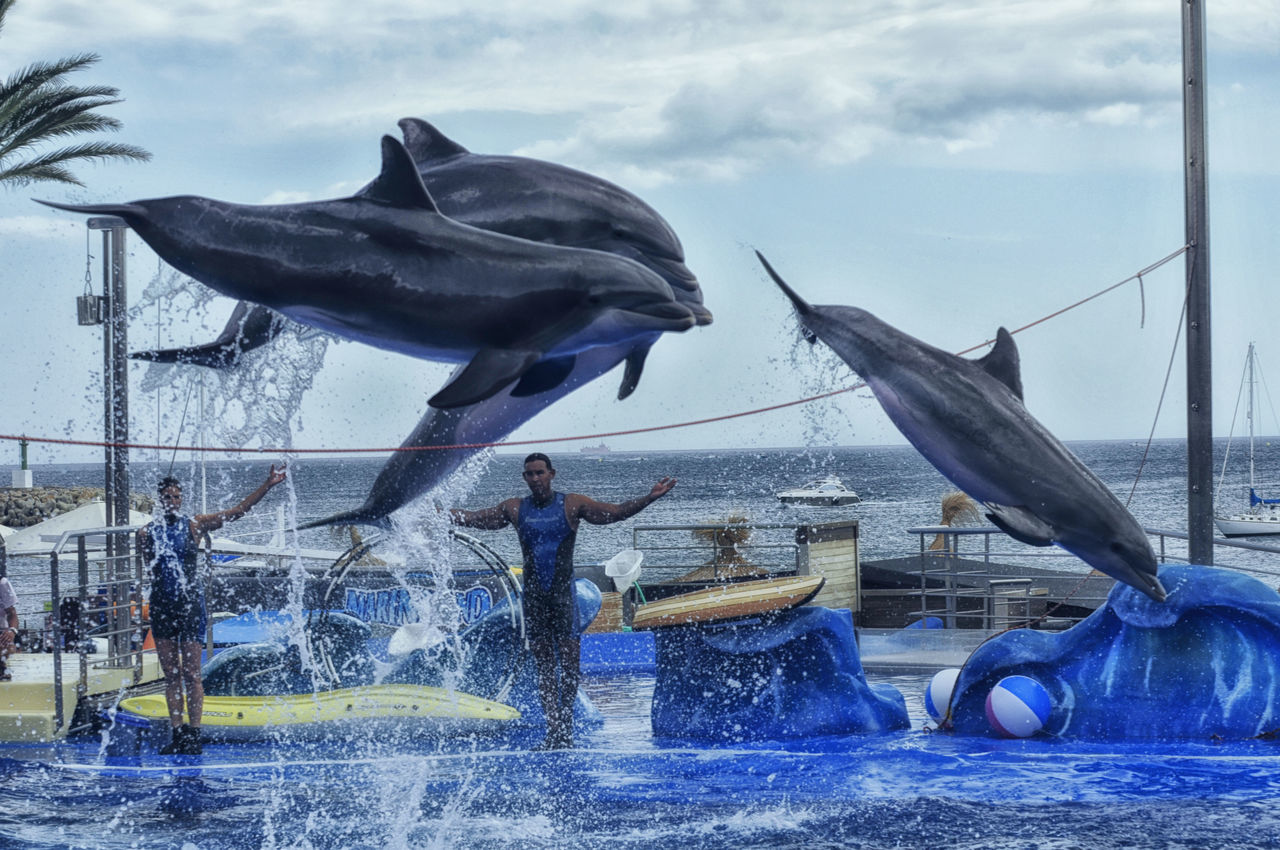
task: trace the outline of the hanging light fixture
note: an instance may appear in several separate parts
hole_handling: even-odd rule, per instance
[[[96,295],[92,292],[91,277],[91,261],[89,229],[86,227],[86,264],[83,294],[76,299],[78,323],[81,326],[91,326],[103,324],[104,320],[104,296]]]

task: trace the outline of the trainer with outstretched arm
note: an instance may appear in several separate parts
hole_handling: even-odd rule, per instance
[[[165,692],[173,740],[159,751],[163,754],[201,754],[200,734],[203,705],[203,690],[201,674],[202,645],[207,624],[203,579],[197,567],[198,543],[206,534],[242,517],[275,486],[285,480],[286,470],[273,465],[264,483],[234,507],[217,513],[191,516],[181,513],[182,489],[177,478],[165,477],[158,484],[162,515],[137,532],[138,551],[152,572],[149,605],[152,632],[165,681]],[[184,723],[184,685],[185,689],[185,710],[190,723]]]
[[[574,571],[574,547],[579,523],[583,520],[598,526],[629,519],[675,487],[676,478],[664,477],[644,496],[617,504],[602,503],[580,494],[556,492],[551,486],[556,473],[546,454],[534,453],[525,458],[523,477],[531,493],[528,497],[508,499],[493,507],[475,511],[452,509],[449,516],[454,524],[479,529],[495,530],[515,525],[523,552],[523,609],[529,644],[535,661],[540,699],[547,722],[547,735],[541,750],[573,747],[573,710],[579,683],[579,637],[575,622]]]

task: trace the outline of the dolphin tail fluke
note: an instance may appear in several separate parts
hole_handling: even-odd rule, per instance
[[[792,302],[797,312],[802,319],[801,326],[805,340],[812,344],[817,342],[817,336],[804,325],[803,319],[812,312],[813,308],[780,277],[760,251],[756,250],[756,255],[775,283],[779,286]]]
[[[206,345],[181,348],[146,350],[129,353],[130,359],[166,364],[195,365],[216,369],[223,369],[234,364],[239,352],[237,348],[211,343]]]
[[[32,199],[39,203],[57,209],[84,214],[115,215],[128,219],[145,215],[145,210],[140,206],[133,204],[88,204],[82,205],[68,204],[38,199]]]
[[[309,521],[298,526],[299,531],[309,529],[338,525],[369,525],[385,529],[389,524],[388,518],[384,515],[380,516],[371,515],[362,508],[352,510],[343,512],[321,519]]]
[[[284,318],[264,306],[242,301],[237,304],[220,335],[210,343],[180,348],[141,351],[130,354],[130,358],[154,362],[197,365],[217,369],[229,368],[238,365],[242,353],[264,346],[280,335],[284,327]]]

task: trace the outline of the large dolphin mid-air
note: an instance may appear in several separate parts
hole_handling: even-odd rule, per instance
[[[705,309],[695,275],[685,266],[683,247],[669,224],[644,201],[621,187],[593,175],[547,161],[518,156],[474,154],[420,118],[404,118],[399,123],[406,145],[430,194],[443,214],[466,224],[538,242],[606,251],[633,259],[661,275],[675,290],[677,298],[694,310],[699,324],[709,324],[712,315]],[[215,344],[134,354],[134,358],[222,367],[235,363],[233,358],[209,355],[207,350],[223,351],[228,334],[236,338],[235,354],[263,345],[273,339],[281,323],[270,324],[268,307],[240,304]],[[628,354],[619,399],[628,396],[639,380],[647,348],[633,348]],[[248,308],[248,318],[237,319]]]
[[[757,251],[767,272],[793,303],[808,339],[823,341],[866,382],[893,423],[934,467],[963,491],[985,504],[991,521],[1015,539],[1036,546],[1058,545],[1094,568],[1140,590],[1156,601],[1164,601],[1166,593],[1158,578],[1156,557],[1142,528],[1106,486],[1027,411],[1023,403],[1018,353],[1012,336],[1001,327],[992,351],[979,360],[968,360],[933,347],[890,326],[864,310],[847,306],[812,306],[795,293]]]
[[[189,196],[100,205],[49,205],[75,212],[118,215],[169,264],[219,292],[267,306],[299,322],[374,346],[426,359],[468,363],[430,402],[440,408],[476,403],[519,381],[516,390],[527,395],[555,387],[572,371],[574,357],[587,348],[633,342],[646,351],[657,333],[686,330],[698,323],[698,313],[677,298],[665,279],[642,264],[610,252],[553,245],[487,231],[449,219],[438,210],[404,144],[388,136],[383,138],[383,168],[377,180],[350,198],[288,205],[249,206]]]

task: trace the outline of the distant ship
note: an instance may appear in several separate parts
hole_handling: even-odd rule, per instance
[[[581,454],[591,456],[600,456],[610,454],[612,450],[603,442],[594,446],[585,446],[580,449]]]

